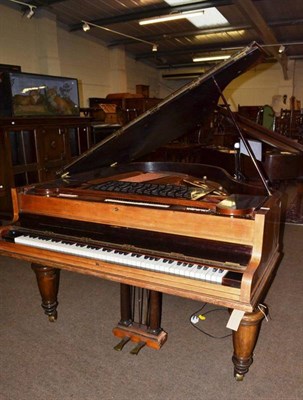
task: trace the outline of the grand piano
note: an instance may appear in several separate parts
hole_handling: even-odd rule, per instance
[[[57,180],[12,189],[14,216],[11,222],[0,230],[0,254],[30,262],[35,273],[42,300],[42,306],[50,321],[57,319],[59,277],[61,269],[94,276],[120,283],[121,317],[113,332],[121,341],[115,348],[120,351],[129,340],[136,343],[135,355],[144,344],[158,350],[166,342],[167,334],[161,327],[162,293],[179,296],[228,308],[237,327],[232,331],[234,352],[232,357],[236,379],[241,381],[252,363],[252,355],[262,321],[267,312],[263,302],[279,261],[280,194],[271,190],[260,170],[263,185],[253,186],[236,180],[223,169],[211,165],[167,162],[136,162],[158,147],[190,131],[206,117],[216,105],[223,90],[229,82],[262,60],[263,52],[257,44],[252,44],[201,77],[185,86],[142,115],[117,131],[58,172]],[[135,289],[147,293],[146,317],[137,317],[134,311]]]

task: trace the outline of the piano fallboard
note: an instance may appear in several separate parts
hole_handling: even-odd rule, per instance
[[[223,267],[227,265],[235,270],[243,270],[248,264],[252,254],[252,246],[242,244],[217,241],[206,239],[200,239],[193,237],[141,230],[128,228],[124,229],[118,226],[100,224],[83,221],[67,220],[63,218],[48,217],[21,213],[19,216],[18,226],[14,229],[22,229],[23,231],[45,233],[51,234],[55,238],[64,236],[64,240],[71,238],[77,241],[93,245],[106,245],[119,249],[130,251],[135,248],[139,250],[147,251],[155,255],[159,254],[168,257],[173,255],[181,260],[186,260],[194,262],[198,262],[202,259],[206,260],[210,263]]]

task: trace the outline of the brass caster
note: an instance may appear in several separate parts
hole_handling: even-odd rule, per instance
[[[53,315],[49,315],[48,318],[49,322],[55,322],[57,319],[57,314]]]
[[[236,373],[235,372],[235,377],[236,381],[243,381],[244,377],[244,375]]]

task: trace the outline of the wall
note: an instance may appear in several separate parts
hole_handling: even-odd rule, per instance
[[[149,85],[149,96],[159,98],[164,97],[170,93],[170,91],[165,94],[165,96],[162,96],[163,93],[160,92],[159,73],[155,68],[148,66],[133,59],[132,57],[128,56],[126,59],[126,68],[128,72],[127,81],[127,91],[132,93],[136,92],[136,84]]]
[[[301,100],[301,108],[303,108],[303,60],[296,60],[295,62],[294,60],[293,79],[293,88],[294,96],[299,99]]]
[[[36,30],[37,20],[31,21],[22,17],[21,13],[14,10],[6,6],[0,5],[0,46],[1,50],[0,59],[0,63],[5,64],[22,65],[23,70],[29,72],[40,71],[37,61]]]
[[[104,97],[111,92],[110,75],[110,58],[108,49],[104,46],[94,40],[90,40],[87,36],[81,33],[73,33],[69,32],[65,29],[59,27],[58,30],[59,55],[61,68],[61,75],[77,78],[79,83],[79,92],[82,106],[88,106],[88,97]]]
[[[82,32],[70,32],[63,26],[58,24],[54,15],[46,11],[40,11],[30,20],[22,16],[18,7],[13,8],[0,4],[0,64],[20,65],[23,72],[28,72],[77,78],[79,83],[80,106],[88,106],[88,97],[105,97],[108,93],[125,92],[135,93],[137,84],[150,85],[150,97],[159,97],[159,75],[157,70],[133,59],[125,54],[124,50],[120,48],[109,49],[101,42]]]
[[[284,80],[282,69],[279,63],[271,64],[262,64],[240,76],[229,84],[224,93],[233,110],[237,109],[239,105],[275,105],[277,109],[290,107],[289,99],[294,96],[299,100],[301,100],[303,108],[303,81],[299,72],[300,67],[302,72],[303,62],[290,60],[288,64],[288,79]],[[286,104],[283,103],[282,98],[287,95]],[[276,105],[277,97],[280,101]],[[295,77],[297,73],[299,76]]]

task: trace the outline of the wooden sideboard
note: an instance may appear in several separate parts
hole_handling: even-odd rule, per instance
[[[11,187],[27,185],[36,182],[41,182],[53,179],[58,169],[68,163],[88,149],[92,145],[91,122],[91,118],[77,117],[47,117],[27,118],[18,117],[14,118],[0,118],[0,216],[5,218],[10,216],[12,211],[11,196]]]
[[[125,92],[125,94],[107,95],[110,97],[104,98],[89,98],[89,106],[91,111],[91,116],[98,119],[98,113],[100,104],[114,104],[118,107],[117,111],[118,113],[117,117],[119,121],[117,122],[124,124],[134,119],[135,118],[161,102],[161,99],[155,98],[133,97],[127,97],[132,95]]]

